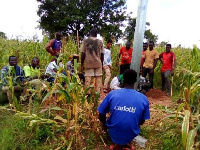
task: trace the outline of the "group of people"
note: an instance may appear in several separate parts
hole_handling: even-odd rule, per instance
[[[159,56],[159,53],[154,48],[154,42],[150,42],[149,45],[149,49],[147,49],[148,45],[149,44],[145,43],[143,45],[143,49],[141,61],[141,75],[146,78],[147,74],[149,75],[149,80],[151,84],[151,88],[153,88],[153,81],[154,71],[156,67],[158,59],[159,60],[160,60],[162,65],[161,70],[162,87],[162,91],[166,91],[167,92],[167,96],[170,96],[171,92],[171,88],[170,81],[169,77],[174,75],[174,70],[176,66],[176,57],[174,53],[172,52],[171,51],[171,44],[168,44],[167,43],[165,52],[162,52]]]
[[[144,120],[150,119],[149,107],[149,103],[145,95],[140,93],[134,89],[134,85],[137,79],[137,74],[134,70],[130,69],[132,54],[134,54],[133,50],[131,47],[131,42],[127,42],[125,47],[121,48],[118,56],[116,64],[118,65],[119,60],[121,57],[120,68],[120,75],[117,79],[120,81],[119,85],[121,84],[123,88],[109,92],[98,108],[99,115],[99,119],[102,123],[102,126],[105,131],[108,132],[114,144],[110,146],[110,150],[119,149],[134,149],[129,143],[138,135],[140,130],[140,126],[146,121]],[[110,49],[112,45],[112,41],[108,39],[106,47],[103,51],[103,43],[97,39],[97,30],[93,28],[90,32],[90,37],[84,40],[82,44],[81,63],[81,67],[83,72],[85,66],[85,85],[88,86],[91,84],[92,78],[95,78],[95,90],[100,93],[100,88],[102,80],[102,72],[104,69],[106,74],[103,88],[104,92],[108,92],[108,85],[111,75],[111,68],[112,64],[111,57],[111,53]],[[174,70],[176,66],[176,58],[174,53],[170,51],[171,49],[171,44],[166,44],[166,51],[160,54],[154,48],[154,42],[150,41],[149,44],[143,42],[143,49],[141,61],[141,68],[140,75],[145,78],[148,73],[150,82],[151,88],[153,88],[153,77],[155,68],[157,64],[158,58],[162,64],[161,72],[162,80],[162,90],[165,90],[165,85],[167,85],[167,94],[170,95],[170,84],[169,75],[173,76]],[[107,118],[106,116],[109,112],[109,117]]]
[[[103,69],[105,72],[105,78],[102,90],[108,94],[98,107],[99,119],[101,121],[103,129],[110,135],[111,139],[114,144],[110,146],[110,150],[127,148],[125,149],[134,149],[129,143],[139,134],[141,125],[148,119],[150,119],[149,106],[148,100],[146,96],[134,89],[134,85],[137,79],[137,72],[129,68],[130,67],[133,50],[131,46],[131,42],[127,42],[125,47],[120,49],[116,64],[117,66],[121,57],[120,68],[120,75],[116,80],[120,80],[120,84],[123,84],[122,88],[115,88],[116,90],[109,92],[109,83],[111,75],[111,68],[112,64],[111,55],[112,40],[108,40],[105,49],[101,40],[97,39],[97,29],[93,28],[90,32],[90,36],[86,39],[83,40],[81,50],[81,72],[84,72],[84,82],[86,87],[89,87],[93,83],[95,92],[101,92]],[[60,68],[64,68],[62,61],[58,59],[62,46],[61,39],[63,35],[59,32],[56,33],[56,38],[50,41],[46,48],[46,51],[56,58],[51,61],[47,67],[44,75],[41,75],[39,67],[39,60],[37,57],[33,57],[31,65],[26,66],[22,69],[17,64],[17,57],[13,56],[9,56],[9,66],[4,67],[1,71],[2,91],[7,94],[10,103],[12,103],[12,96],[8,85],[9,81],[7,77],[9,74],[13,79],[14,90],[22,90],[20,85],[18,86],[19,80],[22,86],[26,80],[33,81],[42,78],[46,78],[48,82],[53,83],[57,72]],[[151,88],[153,88],[153,79],[154,71],[158,58],[162,64],[161,72],[162,78],[162,90],[165,90],[165,85],[166,83],[168,92],[170,92],[170,83],[169,76],[173,75],[176,64],[176,58],[174,53],[170,51],[172,45],[168,44],[166,46],[166,51],[160,54],[154,49],[154,43],[150,42],[149,44],[143,42],[143,49],[141,61],[141,70],[140,75],[146,78],[147,74],[149,75],[149,79],[151,84]],[[74,73],[74,67],[73,67],[75,59],[79,62],[79,55],[74,54],[71,61],[67,62],[67,70],[69,70],[72,77]],[[106,117],[107,113],[110,113],[109,118]],[[61,72],[66,75],[65,71]]]
[[[59,58],[60,50],[61,52],[62,42],[61,43],[62,34],[59,32],[56,33],[56,38],[50,41],[50,42],[46,47],[46,51],[50,53],[53,56],[55,56],[47,66],[44,74],[41,73],[40,67],[39,63],[40,61],[38,57],[33,57],[31,62],[29,65],[25,65],[22,69],[21,67],[17,65],[17,57],[15,56],[9,56],[9,65],[2,68],[1,71],[1,82],[2,82],[0,86],[3,93],[6,94],[8,100],[11,105],[12,105],[14,96],[13,93],[20,93],[16,95],[18,95],[23,94],[21,95],[25,95],[28,87],[41,88],[43,84],[49,82],[51,86],[52,85],[54,81],[57,72],[60,71],[62,74],[67,75],[66,71],[65,70],[68,70],[70,75],[72,76],[74,72],[73,67],[73,63],[76,58],[78,62],[79,56],[75,54],[72,56],[72,60],[68,61],[66,67],[66,69],[62,62],[62,59]]]
[[[146,80],[148,74],[148,79],[150,83],[150,88],[153,88],[153,81],[154,71],[156,67],[158,59],[159,60],[160,60],[162,65],[161,70],[161,71],[162,91],[166,92],[167,96],[170,96],[171,90],[170,78],[169,77],[174,75],[174,70],[176,66],[176,58],[175,54],[171,51],[171,44],[167,44],[166,47],[166,51],[161,53],[160,56],[158,52],[158,51],[154,49],[154,42],[150,40],[149,44],[147,43],[143,43],[143,48],[141,61],[140,66],[140,74],[141,78]],[[120,69],[120,75],[116,77],[113,78],[110,84],[110,88],[113,89],[119,89],[124,86],[123,85],[123,74],[125,70],[130,69],[132,54],[134,54],[133,49],[129,46],[131,46],[131,42],[127,42],[125,47],[121,47],[116,63],[118,67],[118,62],[121,56]]]

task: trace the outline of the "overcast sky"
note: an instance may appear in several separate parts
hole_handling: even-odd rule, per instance
[[[179,44],[186,47],[192,47],[193,43],[200,47],[200,18],[199,20],[200,11],[199,13],[200,0],[148,0],[147,15],[146,21],[150,23],[150,28],[154,34],[158,35],[159,39],[158,43],[159,42],[164,41],[169,41],[173,46],[177,46]],[[0,31],[6,33],[8,37],[13,37],[20,36],[31,39],[36,33],[42,39],[42,32],[36,27],[40,24],[36,23],[39,19],[36,12],[38,7],[36,0],[0,0],[1,7],[0,12]],[[128,11],[133,11],[133,17],[137,16],[138,0],[127,0],[127,5]]]
[[[173,46],[176,45],[176,46],[180,44],[183,46],[188,47],[193,47],[193,44],[196,44],[200,49],[200,20],[199,18],[200,14],[199,10],[200,4],[200,0],[148,0],[147,14],[146,19],[147,22],[150,22],[150,28],[154,34],[158,35],[159,39],[159,42],[164,41],[169,41]],[[137,15],[138,0],[127,0],[127,4],[128,8],[129,11],[133,11],[133,17],[136,17]]]

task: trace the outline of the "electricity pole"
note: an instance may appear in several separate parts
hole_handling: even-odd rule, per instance
[[[134,35],[133,50],[132,58],[131,63],[131,64],[130,68],[135,70],[137,73],[137,83],[135,85],[135,89],[136,89],[138,84],[139,78],[140,66],[142,53],[143,47],[143,42],[145,29],[146,21],[146,16],[148,0],[139,0],[137,15],[136,22],[136,27]]]

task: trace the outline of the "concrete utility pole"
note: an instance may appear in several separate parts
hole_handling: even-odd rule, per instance
[[[135,85],[135,87],[136,89],[138,84],[139,78],[140,66],[142,53],[143,47],[143,42],[145,29],[146,21],[146,16],[148,0],[139,0],[137,16],[136,21],[136,27],[134,35],[133,50],[132,59],[130,68],[135,70],[136,71],[138,75],[137,82]]]

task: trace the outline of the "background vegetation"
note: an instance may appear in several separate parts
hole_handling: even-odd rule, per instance
[[[84,88],[77,76],[72,78],[64,76],[58,73],[55,85],[51,87],[49,86],[46,93],[41,97],[33,96],[26,98],[21,97],[18,101],[18,105],[22,107],[22,111],[15,111],[9,110],[7,105],[0,107],[0,145],[1,149],[104,149],[111,142],[103,131],[97,118],[98,94],[93,97],[86,97],[87,89]],[[169,107],[157,106],[151,108],[151,115],[154,119],[153,123],[146,124],[142,126],[141,135],[149,140],[145,149],[163,149],[167,150],[176,149],[199,149],[199,130],[200,118],[199,114],[200,106],[200,50],[195,47],[193,49],[175,48],[173,50],[176,54],[178,64],[173,81],[173,106]],[[13,55],[18,56],[18,64],[21,66],[31,62],[32,57],[36,56],[40,58],[40,66],[43,72],[48,63],[53,58],[45,51],[45,47],[49,40],[46,37],[42,42],[25,40],[23,41],[15,40],[6,40],[0,37],[0,54],[1,58],[0,65],[1,68],[8,64],[8,56]],[[80,50],[72,39],[74,38],[69,38],[66,43],[63,40],[64,46],[62,51],[63,55],[63,62],[65,63],[70,60],[73,53],[78,53],[80,56]],[[118,75],[119,71],[119,67],[114,65],[119,51],[120,46],[114,45],[111,50],[113,63],[112,72],[112,77]],[[156,88],[160,88],[160,69],[161,65],[159,62],[155,71],[155,75],[154,79]],[[38,89],[30,89],[32,95],[37,95]],[[155,47],[160,53],[164,51],[164,47]],[[61,86],[63,80],[68,84],[65,88]],[[78,70],[78,63],[76,67]]]

